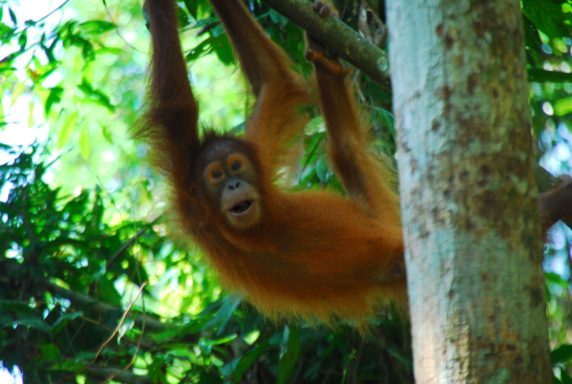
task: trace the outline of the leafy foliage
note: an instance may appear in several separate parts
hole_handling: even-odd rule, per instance
[[[192,292],[206,307],[194,316],[179,315],[164,321],[151,305],[157,298],[150,286],[147,268],[157,267],[159,261],[173,269],[188,262],[189,257],[172,248],[166,239],[156,231],[157,223],[125,221],[113,226],[105,222],[105,207],[108,203],[99,190],[83,192],[76,196],[64,196],[59,189],[52,189],[43,179],[48,169],[34,147],[18,154],[14,161],[0,166],[0,180],[8,189],[7,199],[0,204],[1,225],[0,238],[1,250],[0,269],[6,272],[0,280],[0,325],[2,340],[0,351],[5,366],[19,365],[30,382],[70,382],[82,376],[91,383],[110,378],[125,382],[168,382],[173,380],[199,383],[238,382],[342,382],[351,376],[359,382],[377,382],[378,377],[387,377],[388,382],[409,382],[411,369],[409,360],[407,328],[393,315],[389,314],[379,321],[383,332],[363,341],[353,330],[312,329],[299,324],[278,326],[269,324],[247,307],[241,306],[239,298],[229,296],[218,300]],[[133,366],[146,376],[130,373]],[[14,149],[3,148],[15,155]],[[141,263],[143,254],[148,262]]]

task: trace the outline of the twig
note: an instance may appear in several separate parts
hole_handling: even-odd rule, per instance
[[[154,382],[146,376],[142,376],[134,374],[130,372],[126,372],[119,368],[105,367],[95,366],[96,365],[86,367],[87,372],[92,376],[99,378],[103,380],[113,374],[114,379],[117,381],[129,384],[150,384]]]
[[[122,311],[122,308],[98,301],[89,296],[66,289],[50,282],[44,282],[43,284],[52,292],[59,296],[65,297],[74,303],[84,306],[89,307],[94,310],[104,312],[113,312],[118,313]],[[167,325],[156,319],[147,315],[143,315],[144,319],[140,316],[135,317],[135,322],[139,325],[145,323],[149,330],[160,332],[169,329]]]
[[[161,216],[158,216],[147,225],[142,228],[126,242],[122,244],[120,248],[112,255],[107,263],[106,268],[108,269],[117,259],[121,254],[135,243],[141,235],[143,235],[147,230],[158,222],[161,218]]]
[[[100,354],[105,347],[115,336],[118,332],[120,328],[124,323],[127,316],[137,299],[141,294],[143,290],[147,283],[145,281],[141,286],[134,299],[130,302],[128,306],[123,313],[120,320],[117,325],[115,329],[105,341],[101,345],[95,355],[94,362],[98,358]]]
[[[66,0],[62,2],[62,3],[47,14],[36,20],[34,20],[35,25],[36,24],[46,19],[58,11],[66,5],[71,0]]]

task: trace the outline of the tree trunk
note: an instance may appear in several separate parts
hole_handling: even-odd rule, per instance
[[[387,12],[390,35],[390,57],[395,114],[398,133],[398,158],[413,339],[415,378],[418,383],[551,383],[543,277],[541,267],[541,239],[537,211],[526,75],[522,21],[518,0],[477,1],[411,0],[389,0]]]

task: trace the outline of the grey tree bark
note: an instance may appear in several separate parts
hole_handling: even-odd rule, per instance
[[[475,1],[413,0],[387,0],[388,27],[390,32],[390,63],[398,141],[398,159],[413,339],[415,378],[418,383],[551,383],[543,277],[541,269],[541,238],[536,207],[537,190],[535,182],[521,13],[518,0]]]

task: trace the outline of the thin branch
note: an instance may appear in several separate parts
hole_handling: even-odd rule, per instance
[[[388,73],[388,61],[386,52],[364,38],[344,23],[333,16],[320,17],[312,8],[312,3],[306,0],[264,0],[262,1],[298,25],[323,44],[333,53],[349,62],[386,88],[390,88]]]
[[[105,303],[100,302],[86,295],[69,290],[50,282],[44,282],[45,286],[52,292],[59,296],[65,297],[74,303],[81,306],[87,306],[94,310],[104,312],[114,312],[118,313],[122,312],[122,308]],[[160,321],[146,314],[134,316],[135,323],[139,326],[143,324],[151,331],[155,331],[160,332],[168,329],[168,326]]]
[[[102,367],[93,365],[86,368],[87,372],[92,376],[104,380],[110,376],[114,376],[114,380],[128,384],[152,384],[153,382],[149,377],[137,375],[130,372],[126,372],[120,368]]]
[[[65,1],[51,11],[47,14],[40,18],[34,21],[35,24],[39,23],[44,20],[46,19],[63,8],[70,0],[65,0]]]
[[[128,314],[129,314],[134,304],[142,292],[147,283],[145,281],[141,286],[134,299],[130,302],[128,307],[124,311],[115,329],[109,336],[101,345],[97,351],[93,360],[96,361],[100,354],[105,347],[115,336],[119,331],[119,330],[124,323]]]
[[[119,256],[123,254],[123,252],[129,248],[144,234],[154,225],[162,218],[159,216],[154,219],[147,225],[143,227],[133,236],[129,240],[122,244],[120,248],[112,255],[106,265],[106,269],[109,269],[112,264],[116,261]]]
[[[134,51],[139,52],[143,52],[143,51],[139,49],[129,42],[127,38],[124,36],[119,27],[120,24],[115,21],[116,17],[113,17],[112,13],[106,1],[103,2],[108,18],[117,26],[117,27],[115,31],[116,35],[123,41],[123,43]]]
[[[123,368],[123,372],[127,372],[133,365],[139,353],[142,343],[145,332],[145,316],[143,322],[139,336],[137,342],[136,349],[132,356],[131,360]],[[109,382],[115,378],[119,374],[111,374],[105,381],[105,383]],[[145,282],[139,291],[133,302],[134,303],[138,296],[141,295],[143,288],[146,283]],[[145,312],[145,301],[144,296],[141,296],[142,305],[143,309],[143,312]],[[101,351],[97,351],[96,358],[98,353]],[[120,329],[118,325],[117,330]],[[119,322],[122,323],[123,321]]]

